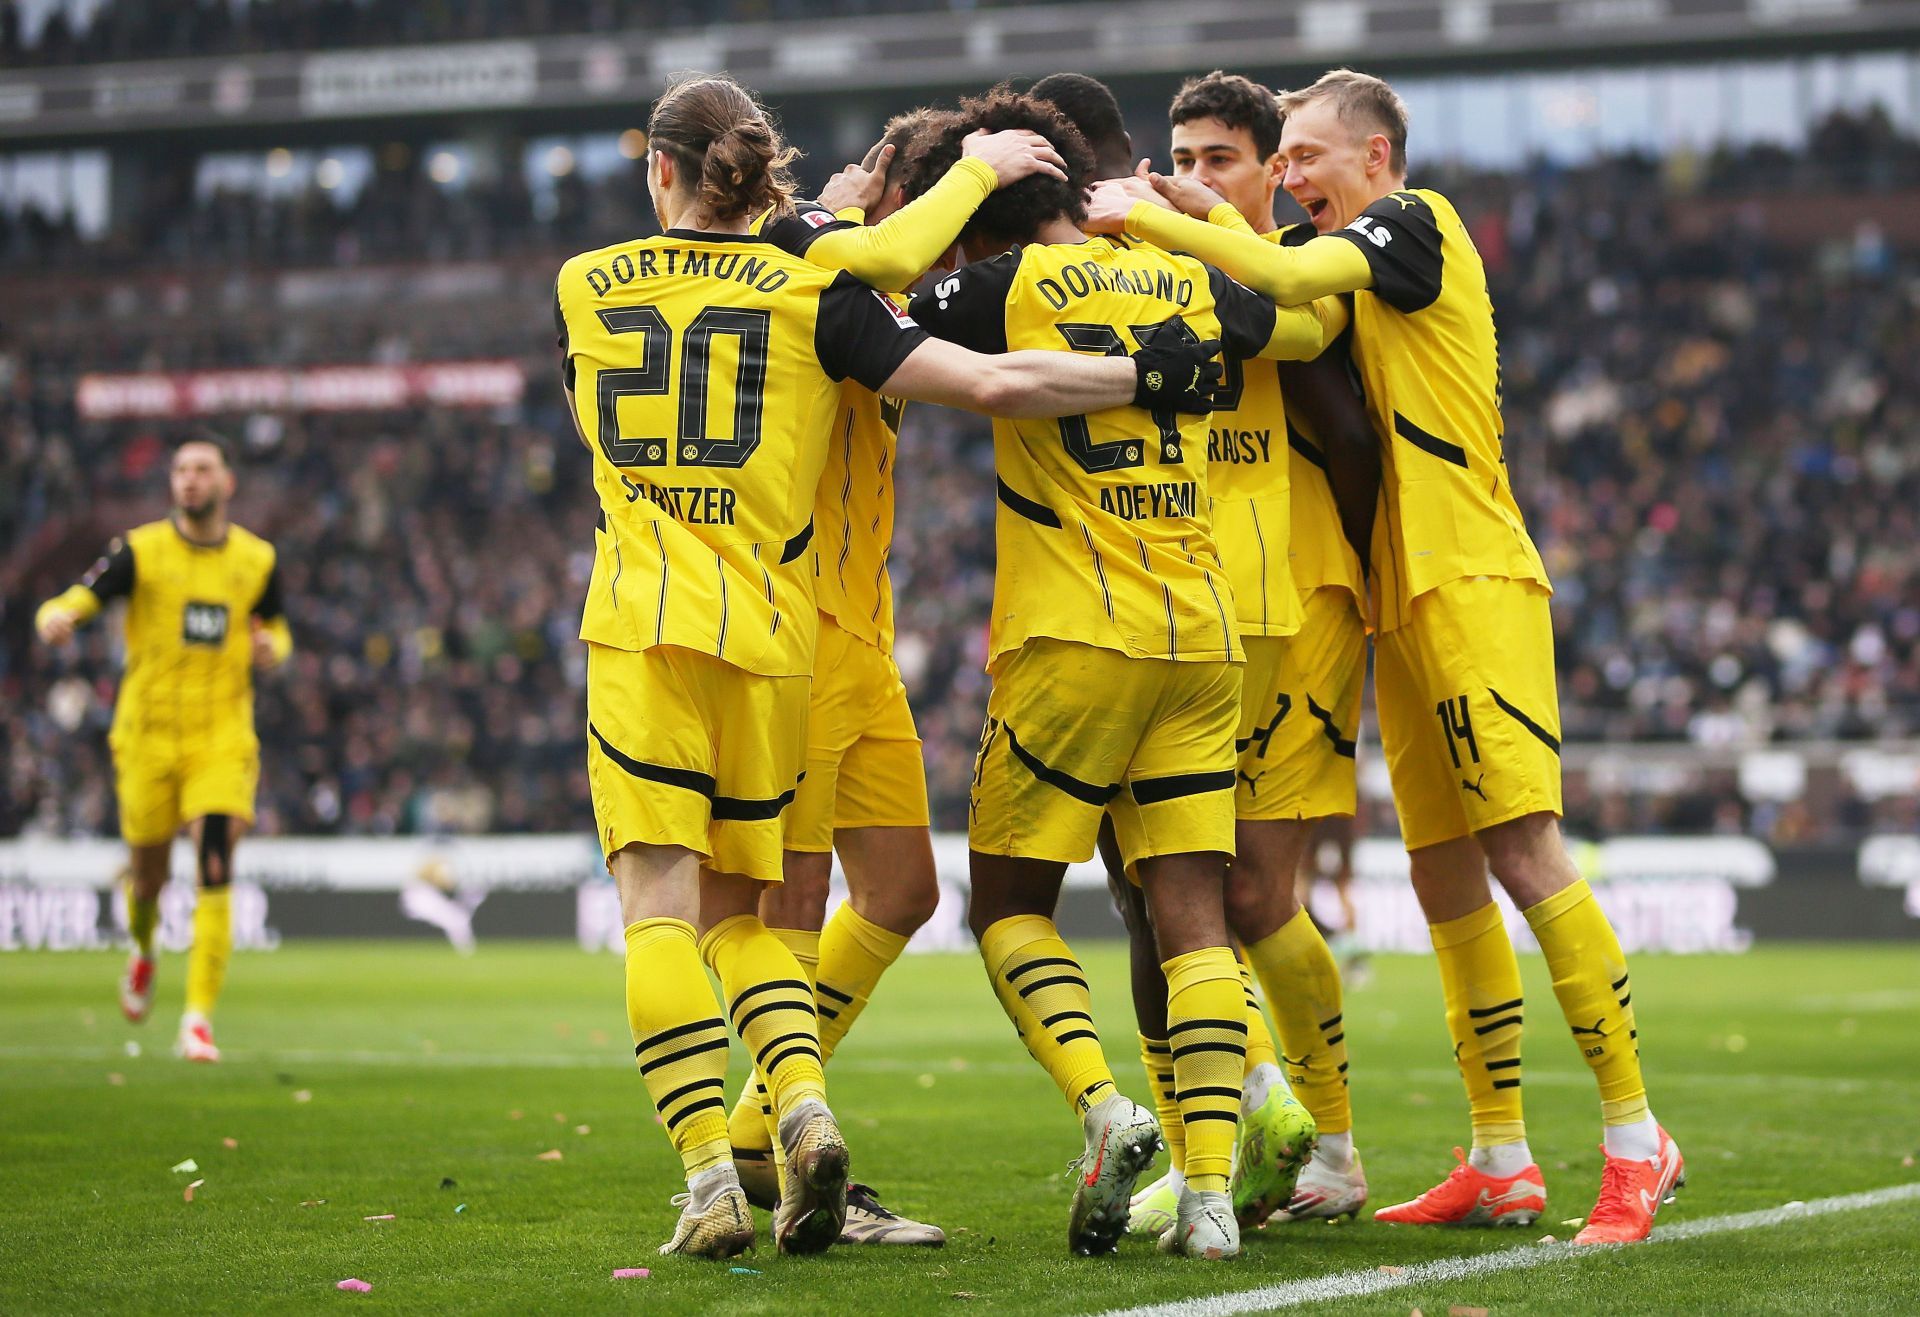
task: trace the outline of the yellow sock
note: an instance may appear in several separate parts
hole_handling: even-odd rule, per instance
[[[1490,902],[1485,907],[1450,921],[1429,926],[1439,966],[1448,1024],[1457,1063],[1468,1093],[1475,1147],[1491,1147],[1525,1139],[1521,1084],[1522,987],[1517,960],[1497,905]]]
[[[1310,1111],[1321,1134],[1339,1134],[1352,1130],[1342,986],[1336,962],[1322,934],[1304,908],[1272,934],[1245,949],[1273,1010],[1286,1057],[1289,1082],[1300,1101]]]
[[[210,1017],[223,990],[232,946],[230,887],[221,885],[199,888],[193,916],[193,938],[187,965],[186,1013]]]
[[[1185,1128],[1175,1094],[1175,1080],[1170,1047],[1166,1039],[1153,1039],[1141,1033],[1139,1039],[1143,1066],[1148,1078],[1157,1116],[1168,1153],[1171,1168],[1184,1174],[1186,1150]]]
[[[1235,957],[1226,947],[1211,947],[1176,956],[1162,964],[1168,985],[1168,1028],[1179,1108],[1186,1135],[1185,1173],[1188,1185],[1198,1191],[1225,1191],[1232,1173],[1248,1032],[1243,990]]]
[[[750,1074],[729,1122],[730,1137],[734,1137],[735,1160],[771,1160],[775,1168],[777,1180],[784,1185],[785,1149],[779,1142],[774,1106],[763,1075],[756,1067]],[[769,932],[791,952],[809,982],[816,981],[819,961],[820,933],[809,929],[769,928]],[[748,1130],[752,1122],[757,1122],[757,1130]]]
[[[710,929],[699,945],[703,956],[720,980],[731,1020],[768,1088],[776,1117],[804,1099],[826,1097],[811,985],[790,950],[768,931],[757,915],[747,914],[727,919]]]
[[[1252,973],[1245,961],[1236,959],[1237,966],[1244,991],[1248,1030],[1246,1057],[1246,1068],[1249,1072],[1256,1066],[1263,1064],[1278,1066],[1278,1059],[1274,1039],[1254,990]]]
[[[626,927],[626,1000],[636,1059],[644,1082],[689,1177],[730,1157],[724,1091],[728,1058],[727,1028],[701,962],[692,925],[665,918],[638,921]]]
[[[983,932],[979,945],[994,991],[1032,1056],[1046,1069],[1076,1114],[1082,1114],[1117,1092],[1091,1016],[1091,1001],[1084,973],[1050,919],[1026,914],[1000,920]]]
[[[1599,1084],[1605,1125],[1635,1124],[1648,1118],[1649,1109],[1638,1057],[1637,1033],[1627,966],[1616,936],[1586,881],[1580,880],[1524,912],[1551,969],[1554,990],[1577,1043]]]
[[[819,968],[816,984],[816,1003],[819,1012],[822,1054],[829,1059],[865,1007],[880,977],[903,953],[910,939],[882,927],[863,917],[850,903],[843,903],[818,936]]]
[[[123,889],[126,905],[129,936],[139,954],[150,959],[154,953],[154,939],[158,921],[158,899],[142,899],[135,896],[132,882],[130,878],[124,884]]]

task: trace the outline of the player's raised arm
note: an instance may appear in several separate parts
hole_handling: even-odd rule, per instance
[[[1243,359],[1257,357],[1278,361],[1307,361],[1317,357],[1346,330],[1351,318],[1343,299],[1329,296],[1300,306],[1280,306],[1242,285],[1217,268],[1208,269],[1227,356]]]
[[[1042,136],[1020,129],[992,133],[980,130],[965,139],[962,157],[924,194],[871,226],[856,223],[831,223],[831,214],[804,210],[766,226],[769,239],[821,267],[843,270],[878,289],[902,290],[912,285],[947,252],[982,201],[997,189],[1040,172],[1063,178],[1062,162],[1054,149]],[[850,202],[860,210],[871,210],[879,190],[884,190],[885,170],[890,161],[884,146],[877,154],[869,154],[875,164],[849,167],[835,179],[852,190],[848,196],[837,196],[832,184],[822,202]],[[881,180],[881,189],[871,187],[876,174]]]
[[[77,584],[39,606],[35,620],[36,631],[44,642],[53,645],[63,645],[71,639],[76,628],[98,614],[108,601],[131,594],[134,581],[134,557],[130,545],[122,538],[116,538],[105,553]]]
[[[1280,247],[1265,241],[1248,230],[1237,230],[1179,214],[1161,204],[1141,198],[1122,181],[1107,181],[1096,186],[1089,204],[1089,228],[1123,231],[1126,236],[1194,255],[1282,306],[1299,306],[1324,297],[1374,287],[1374,267],[1362,251],[1342,233],[1318,237],[1298,247]]]

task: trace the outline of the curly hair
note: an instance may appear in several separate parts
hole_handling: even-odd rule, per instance
[[[1283,121],[1275,93],[1243,76],[1216,70],[1204,76],[1190,79],[1181,86],[1169,108],[1169,124],[1176,127],[1195,120],[1213,118],[1229,128],[1244,130],[1249,134],[1258,155],[1263,159],[1270,158],[1279,148]]]
[[[791,210],[795,184],[788,168],[800,153],[783,142],[777,129],[746,89],[726,75],[690,75],[677,77],[654,106],[647,131],[649,145],[669,152],[694,183],[698,203],[720,220],[767,210],[783,213]]]
[[[963,100],[956,112],[941,119],[917,140],[903,174],[898,175],[909,201],[925,193],[961,158],[965,137],[976,131],[1030,130],[1046,138],[1066,163],[1067,180],[1034,174],[991,194],[962,229],[960,239],[980,238],[1007,243],[1027,242],[1049,220],[1062,217],[1078,225],[1086,218],[1084,194],[1094,169],[1093,155],[1079,131],[1050,104],[1001,84],[980,96]]]

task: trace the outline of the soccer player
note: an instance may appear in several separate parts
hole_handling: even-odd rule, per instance
[[[1051,920],[1067,863],[1092,855],[1103,812],[1112,806],[1121,855],[1145,888],[1167,980],[1170,1060],[1188,1140],[1188,1181],[1161,1247],[1204,1259],[1235,1256],[1240,1242],[1228,1194],[1247,1033],[1242,984],[1226,935],[1223,888],[1233,844],[1233,739],[1239,704],[1240,647],[1232,593],[1208,529],[1205,426],[1126,408],[1042,424],[996,417],[997,566],[989,661],[994,680],[970,800],[971,922],[998,999],[1081,1121],[1086,1143],[1068,1225],[1071,1251],[1109,1253],[1125,1228],[1131,1186],[1161,1142],[1152,1115],[1118,1093],[1100,1048],[1085,977]],[[1132,341],[1223,340],[1228,356],[1314,357],[1345,324],[1339,306],[1284,312],[1192,259],[1088,237],[1077,227],[1092,159],[1079,134],[1047,103],[1000,88],[963,104],[959,118],[919,154],[909,195],[948,162],[969,128],[1029,128],[1045,135],[1068,162],[1068,182],[1037,175],[989,197],[961,232],[968,265],[913,301],[914,319],[936,334],[987,352],[1025,346],[1117,356]]]
[[[627,1005],[639,1070],[688,1176],[679,1223],[662,1251],[726,1257],[752,1244],[754,1226],[730,1155],[724,1089],[729,1019],[771,1096],[787,1169],[774,1234],[783,1253],[819,1252],[837,1240],[844,1225],[848,1152],[825,1100],[813,987],[756,913],[762,886],[782,879],[782,821],[804,766],[805,726],[818,624],[810,556],[814,500],[845,378],[882,393],[1007,414],[1057,416],[1137,401],[1167,408],[1205,409],[1205,352],[1192,344],[1155,344],[1129,361],[1086,361],[1043,352],[987,358],[934,341],[865,284],[794,257],[747,231],[753,216],[790,207],[789,151],[750,94],[728,78],[693,76],[673,84],[654,107],[649,126],[648,188],[664,233],[573,257],[556,279],[556,317],[569,405],[592,453],[603,522],[581,630],[588,647],[589,775],[599,833],[627,923]],[[719,1011],[702,962],[719,976],[727,1007]]]
[[[761,894],[760,916],[813,980],[824,1063],[865,1008],[876,984],[939,903],[923,760],[906,689],[893,657],[893,604],[887,566],[893,529],[898,432],[904,405],[850,380],[843,385],[823,476],[815,496],[812,554],[820,625],[808,722],[806,769],[786,818],[784,881]],[[866,160],[837,174],[818,204],[802,203],[760,227],[770,242],[817,265],[849,273],[890,293],[910,286],[951,247],[967,217],[991,191],[1039,171],[1063,177],[1054,148],[1032,132],[975,133],[941,182],[908,206],[901,185],[902,157],[938,117],[923,108],[894,118]],[[747,1084],[728,1121],[735,1165],[750,1202],[769,1210],[778,1200],[778,1146],[770,1121],[771,1103],[758,1083]],[[940,1246],[944,1232],[886,1209],[870,1185],[853,1184],[841,1242]],[[826,921],[832,855],[837,849],[845,871],[849,899]]]
[[[1293,879],[1315,818],[1353,809],[1353,739],[1365,670],[1364,629],[1357,610],[1359,561],[1340,533],[1321,453],[1305,432],[1340,431],[1373,442],[1341,350],[1307,363],[1234,362],[1208,432],[1209,490],[1215,538],[1234,591],[1245,662],[1236,753],[1236,854],[1226,886],[1229,924],[1266,982],[1296,1085],[1313,1100],[1304,1107],[1288,1083],[1247,972],[1248,1056],[1231,1195],[1243,1229],[1292,1206],[1303,1215],[1348,1215],[1365,1200],[1364,1178],[1352,1157],[1339,975],[1318,929],[1293,898]],[[1245,79],[1218,73],[1185,84],[1169,109],[1177,174],[1197,174],[1228,192],[1261,231],[1272,231],[1280,119],[1272,94]],[[1131,1228],[1157,1234],[1172,1222],[1184,1180],[1185,1140],[1168,1059],[1166,991],[1142,894],[1127,880],[1108,827],[1101,838],[1111,889],[1127,925],[1139,1046],[1169,1152],[1169,1171],[1134,1197]],[[1095,157],[1125,167],[1130,148],[1113,95],[1093,78],[1062,73],[1035,85],[1036,97],[1059,83],[1076,125],[1100,138]],[[1296,1181],[1316,1150],[1316,1128],[1322,1121],[1329,1140],[1303,1202],[1293,1204]],[[1303,502],[1301,525],[1291,527],[1295,502]]]
[[[232,945],[230,893],[234,849],[253,819],[260,747],[253,726],[252,672],[277,667],[292,651],[271,544],[227,520],[236,481],[225,445],[209,432],[179,443],[169,467],[173,514],[118,537],[81,581],[39,608],[35,626],[46,644],[63,645],[110,601],[126,597],[126,667],[110,735],[122,835],[130,850],[131,875],[124,889],[132,949],[119,991],[123,1011],[130,1021],[144,1021],[152,1006],[159,896],[169,879],[172,842],[184,823],[195,847],[198,888],[177,1054],[195,1062],[219,1061],[210,1020],[224,985]]]
[[[1628,1242],[1646,1237],[1658,1206],[1683,1176],[1681,1153],[1650,1112],[1640,1068],[1630,978],[1617,938],[1560,837],[1560,745],[1547,574],[1523,524],[1503,458],[1497,344],[1483,266],[1453,206],[1434,190],[1406,188],[1406,108],[1387,83],[1343,69],[1282,98],[1284,184],[1320,235],[1297,247],[1277,246],[1137,196],[1137,185],[1109,185],[1093,204],[1096,222],[1201,254],[1285,305],[1342,291],[1354,294],[1354,353],[1383,453],[1385,508],[1374,535],[1377,700],[1381,731],[1412,875],[1439,960],[1449,1028],[1471,1105],[1474,1149],[1438,1187],[1375,1215],[1386,1222],[1530,1224],[1545,1207],[1545,1181],[1527,1146],[1521,1100],[1522,991],[1516,958],[1488,885],[1488,869],[1524,914],[1546,957],[1561,1010],[1600,1087],[1605,1159],[1601,1190],[1576,1243]],[[1186,194],[1182,205],[1231,222],[1210,200]]]

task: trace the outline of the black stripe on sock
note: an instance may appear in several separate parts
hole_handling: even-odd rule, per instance
[[[1630,993],[1625,996],[1618,998],[1618,1003],[1622,1008],[1629,1006],[1631,1002],[1631,995]]]
[[[824,983],[817,983],[816,988],[818,992],[822,993],[844,1005],[851,1005],[854,999],[851,995],[845,994]]]
[[[1083,1040],[1098,1040],[1098,1034],[1091,1029],[1071,1030],[1054,1038],[1057,1045],[1064,1046],[1071,1042]]]
[[[1243,1094],[1242,1090],[1219,1086],[1211,1086],[1184,1090],[1176,1090],[1175,1096],[1177,1101],[1184,1102],[1190,1099],[1213,1097],[1240,1099]]]
[[[820,1054],[816,1048],[803,1044],[796,1044],[774,1058],[765,1068],[769,1074],[778,1069],[783,1063],[796,1057],[809,1056],[817,1062],[820,1062]]]
[[[708,1098],[688,1105],[672,1115],[665,1115],[664,1119],[669,1131],[673,1130],[688,1117],[702,1111],[712,1109],[725,1111],[725,1102],[719,1098]]]
[[[664,1113],[666,1107],[682,1098],[704,1088],[721,1088],[724,1092],[724,1080],[717,1077],[709,1077],[695,1080],[669,1093],[656,1102],[656,1109]]]
[[[1344,1041],[1344,1032],[1329,1036],[1325,1040],[1325,1044],[1330,1047],[1338,1044]]]
[[[1337,1073],[1344,1075],[1347,1071],[1349,1067],[1349,1062],[1341,1062],[1337,1067]],[[1302,1068],[1306,1068],[1303,1063]]]
[[[789,989],[796,990],[804,994],[810,1003],[813,995],[813,984],[800,980],[775,980],[764,982],[747,988],[732,1000],[729,1010],[729,1014],[737,1014],[742,1003],[760,993],[776,989]]]
[[[1522,1081],[1518,1078],[1504,1078],[1493,1080],[1492,1087],[1497,1090],[1521,1087]]]
[[[1061,975],[1039,980],[1018,989],[1018,993],[1023,999],[1038,991],[1050,987],[1070,984],[1086,990],[1088,986],[1085,979],[1076,975]]]
[[[1129,784],[1129,790],[1137,804],[1144,806],[1198,794],[1232,789],[1235,781],[1234,769],[1213,772],[1198,772],[1136,780]]]
[[[1044,1027],[1051,1028],[1061,1022],[1074,1019],[1082,1020],[1092,1023],[1092,1016],[1086,1012],[1071,1010],[1059,1012],[1040,1021]]]
[[[1216,1120],[1233,1122],[1238,1120],[1238,1112],[1206,1111],[1182,1112],[1182,1119],[1184,1123],[1190,1124],[1197,1121],[1206,1120]]]
[[[1547,731],[1544,727],[1518,708],[1503,698],[1498,691],[1488,687],[1488,693],[1499,708],[1505,712],[1544,744],[1558,757],[1562,751],[1560,739]]]
[[[811,998],[801,1001],[777,1001],[767,1002],[755,1008],[736,1021],[736,1031],[744,1038],[745,1031],[755,1020],[768,1013],[783,1010],[803,1011],[811,1016],[816,1014]]]
[[[1320,1023],[1317,1027],[1323,1032],[1341,1023],[1343,1019],[1343,1013],[1335,1016],[1328,1020]]]
[[[642,1075],[650,1073],[654,1070],[710,1051],[727,1049],[729,1043],[724,1036],[716,1040],[694,1045],[680,1051],[640,1064],[639,1069]]]
[[[1174,1035],[1183,1031],[1196,1028],[1213,1028],[1245,1035],[1248,1031],[1246,1020],[1210,1019],[1203,1018],[1185,1021],[1178,1024],[1169,1024],[1169,1042]]]
[[[635,1051],[637,1057],[643,1050],[667,1043],[706,1029],[719,1029],[724,1032],[725,1022],[717,1017],[680,1026],[654,1034],[636,1046]]]
[[[1170,1053],[1166,1041],[1146,1041],[1144,1045],[1144,1050],[1150,1053],[1158,1055],[1166,1055]]]
[[[1506,1018],[1481,1026],[1477,1026],[1474,1031],[1476,1035],[1482,1036],[1508,1026],[1520,1026],[1523,1018],[1518,1014]]]
[[[830,1008],[822,1007],[817,1007],[817,1013],[819,1017],[829,1020],[834,1020],[838,1018],[839,1011]]]
[[[1244,1057],[1246,1049],[1243,1044],[1224,1042],[1198,1042],[1174,1049],[1173,1056],[1176,1061],[1186,1056],[1207,1052],[1220,1052]]]
[[[1510,1001],[1489,1007],[1469,1010],[1470,1018],[1478,1019],[1497,1014],[1520,1009],[1523,1004],[1523,999],[1514,999]]]
[[[817,1036],[809,1031],[794,1031],[782,1035],[771,1040],[760,1048],[756,1056],[756,1061],[763,1071],[769,1068],[765,1065],[766,1054],[775,1048],[794,1041],[805,1041],[817,1045]]]
[[[1516,1068],[1522,1065],[1522,1058],[1511,1058],[1485,1062],[1485,1068],[1490,1071],[1501,1069]]]
[[[1610,987],[1617,993],[1627,984],[1630,975],[1624,973],[1619,979],[1611,983]]]
[[[1078,962],[1069,957],[1044,957],[1028,961],[1016,968],[1006,971],[1005,975],[1006,981],[1010,984],[1023,975],[1036,968],[1059,966],[1070,967],[1074,970],[1083,972]]]

